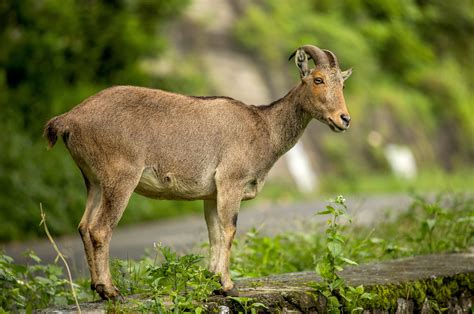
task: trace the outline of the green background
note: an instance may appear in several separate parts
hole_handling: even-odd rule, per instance
[[[230,31],[239,48],[259,61],[269,74],[297,76],[297,72],[287,61],[287,57],[296,47],[309,43],[335,51],[343,69],[353,66],[354,72],[344,91],[355,126],[342,137],[329,134],[316,138],[320,163],[331,175],[323,178],[320,193],[381,192],[416,190],[432,191],[449,189],[472,190],[474,147],[473,93],[474,83],[474,6],[472,1],[370,0],[275,1],[266,0],[248,4]],[[79,172],[62,144],[47,152],[41,129],[48,119],[70,109],[92,94],[112,85],[125,84],[153,87],[189,94],[209,94],[213,89],[199,70],[190,66],[186,72],[161,75],[153,74],[144,68],[142,60],[164,56],[174,39],[166,34],[167,27],[180,19],[191,1],[126,0],[106,1],[5,0],[0,5],[0,241],[24,239],[43,235],[38,227],[40,201],[47,212],[50,229],[55,234],[74,233],[85,203],[85,189]],[[375,129],[386,141],[407,145],[412,149],[420,167],[420,177],[408,184],[393,177],[381,150],[367,144],[367,134]],[[130,205],[134,210],[126,212],[122,223],[142,221],[198,210],[198,203],[163,201],[158,203],[134,195]],[[285,198],[298,199],[303,196],[284,184],[274,183],[266,187],[263,196],[271,200]]]

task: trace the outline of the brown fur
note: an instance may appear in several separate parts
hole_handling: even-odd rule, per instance
[[[116,299],[120,294],[113,285],[109,269],[109,244],[113,229],[117,224],[133,192],[157,199],[190,200],[204,199],[205,216],[208,227],[211,253],[210,270],[220,275],[224,291],[235,291],[229,272],[230,247],[235,233],[240,201],[255,197],[263,186],[267,173],[278,158],[295,145],[310,120],[315,118],[331,126],[332,130],[339,131],[347,128],[340,119],[341,114],[348,115],[342,93],[343,75],[338,67],[332,67],[322,64],[308,74],[307,67],[300,83],[283,98],[267,106],[250,106],[228,97],[191,97],[153,89],[128,86],[120,86],[107,89],[87,99],[69,112],[52,119],[46,124],[44,133],[51,148],[62,134],[71,155],[83,174],[87,187],[87,205],[78,228],[82,238],[91,275],[92,287],[105,299]],[[315,85],[314,80],[317,75],[326,80],[323,85]]]

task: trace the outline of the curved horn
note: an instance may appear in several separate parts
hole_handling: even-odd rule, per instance
[[[339,69],[339,64],[337,58],[334,53],[329,50],[323,49],[323,50],[327,57],[332,68],[333,67],[338,67]]]
[[[301,49],[307,53],[313,59],[315,64],[329,64],[329,60],[327,56],[323,50],[315,46],[311,45],[306,45],[299,48],[297,49]],[[296,53],[296,51],[292,53],[293,54],[289,57],[289,61]]]

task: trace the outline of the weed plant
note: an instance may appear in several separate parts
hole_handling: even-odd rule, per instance
[[[339,196],[334,200],[330,200],[331,204],[327,205],[326,209],[317,213],[319,215],[328,215],[331,217],[327,220],[326,239],[326,244],[324,254],[320,256],[316,263],[315,271],[321,277],[322,281],[314,284],[315,290],[324,296],[327,301],[327,311],[330,313],[339,313],[342,309],[346,312],[359,313],[363,311],[363,308],[359,306],[360,302],[364,300],[370,300],[376,296],[365,291],[362,285],[356,287],[346,286],[344,280],[339,276],[338,272],[342,271],[344,266],[349,265],[357,265],[356,262],[344,256],[344,248],[347,244],[349,238],[342,231],[342,226],[339,219],[344,218],[351,223],[351,219],[346,215],[347,207],[343,196]]]
[[[147,293],[153,298],[153,302],[150,307],[145,307],[145,311],[168,310],[176,313],[180,313],[186,311],[199,311],[203,310],[198,304],[204,301],[215,291],[221,287],[218,281],[218,277],[201,266],[202,256],[191,254],[179,256],[168,248],[160,245],[157,248],[164,258],[164,262],[160,265],[146,265],[146,275]],[[171,299],[171,305],[167,310],[162,301],[165,296]]]
[[[339,230],[346,235],[346,244],[342,249],[341,255],[358,263],[391,259],[440,252],[458,252],[474,246],[474,197],[470,195],[446,195],[436,197],[433,202],[417,195],[408,210],[395,219],[382,222],[374,226],[357,226],[345,224],[338,225]],[[314,268],[314,256],[324,256],[328,241],[331,241],[331,235],[325,235],[323,225],[316,224],[302,232],[285,233],[272,237],[261,235],[256,229],[252,230],[243,237],[236,241],[233,251],[233,275],[241,277],[257,277],[274,274],[310,270]],[[339,246],[335,243],[330,245],[335,252],[339,250]]]
[[[109,304],[109,310],[114,311],[129,310],[147,312],[164,313],[201,312],[205,310],[200,304],[221,287],[217,276],[208,271],[203,265],[203,256],[191,254],[180,256],[169,248],[155,244],[155,258],[146,257],[138,261],[114,260],[111,268],[115,284],[124,295],[140,295],[140,297],[131,301],[132,309],[125,309],[116,304]]]
[[[259,302],[255,302],[255,298],[243,297],[228,297],[231,299],[241,307],[243,311],[239,311],[238,313],[247,314],[249,313],[254,314],[258,313],[260,309],[261,310],[268,309],[264,304]]]
[[[139,261],[131,261],[115,260],[112,264],[112,271],[115,284],[125,296],[138,295],[138,298],[131,299],[130,305],[123,305],[112,302],[107,303],[107,310],[115,312],[136,311],[162,313],[201,312],[205,309],[200,304],[215,291],[221,288],[217,276],[211,273],[201,265],[204,257],[192,254],[179,256],[168,248],[156,245],[156,259],[146,258]],[[11,311],[16,312],[22,310],[30,311],[51,306],[63,306],[74,302],[69,285],[69,281],[65,279],[61,267],[54,265],[40,265],[41,260],[32,252],[27,253],[35,264],[29,265],[15,265],[12,258],[4,254],[0,254],[0,311]],[[89,289],[89,281],[79,280],[82,284],[74,283],[80,301],[89,301],[94,298]],[[162,262],[158,262],[160,255],[162,255]]]
[[[430,253],[463,251],[474,245],[474,198],[469,195],[449,195],[430,201],[417,196],[406,212],[393,221],[386,221],[374,227],[363,227],[344,224],[345,206],[343,198],[339,197],[320,214],[330,215],[325,234],[324,226],[316,225],[304,232],[280,234],[274,237],[263,236],[255,229],[235,243],[232,266],[234,277],[256,277],[274,274],[307,270],[316,270],[323,279],[320,289],[330,297],[336,295],[336,299],[331,299],[336,310],[344,303],[344,310],[359,312],[357,305],[362,299],[370,297],[362,287],[345,287],[336,272],[349,264],[389,259]],[[159,245],[155,247],[156,256],[143,258],[139,261],[115,260],[112,265],[114,283],[124,295],[136,295],[131,301],[134,310],[160,313],[189,311],[198,313],[205,310],[200,304],[214,291],[220,288],[217,278],[205,269],[202,256],[190,255],[179,256],[169,249]],[[54,265],[42,265],[40,259],[32,252],[27,252],[32,262],[27,265],[16,265],[12,258],[0,253],[0,311],[26,311],[74,303],[73,297],[61,267]],[[80,301],[89,301],[96,297],[90,292],[88,280],[79,280],[74,283]],[[256,311],[258,306],[246,299],[235,299],[246,312]],[[123,305],[110,303],[109,310],[117,312],[124,310]]]
[[[56,265],[41,265],[41,259],[34,253],[30,251],[25,253],[31,259],[31,264],[25,265],[15,264],[12,258],[4,254],[0,254],[0,310],[15,312],[22,310],[29,312],[35,309],[43,308],[53,304],[59,306],[74,303],[74,299],[70,289],[69,282],[63,274],[63,268]],[[89,288],[85,289],[80,284],[74,283],[77,292],[80,300],[86,300],[91,298],[92,294],[88,292]]]

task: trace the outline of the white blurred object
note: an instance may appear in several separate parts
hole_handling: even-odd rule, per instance
[[[222,305],[218,307],[218,313],[221,314],[226,314],[231,313],[230,308],[227,306]]]
[[[381,146],[383,142],[383,138],[381,134],[378,132],[373,130],[368,134],[367,139],[369,144],[374,147],[379,147]]]
[[[415,178],[417,174],[417,169],[415,159],[413,154],[409,147],[405,146],[392,144],[388,144],[384,150],[385,156],[389,163],[393,173],[398,177],[410,180]]]
[[[317,183],[316,175],[312,168],[308,157],[301,142],[297,142],[297,143],[291,150],[287,152],[286,156],[286,160],[288,167],[289,171],[299,190],[306,193],[314,191]]]

